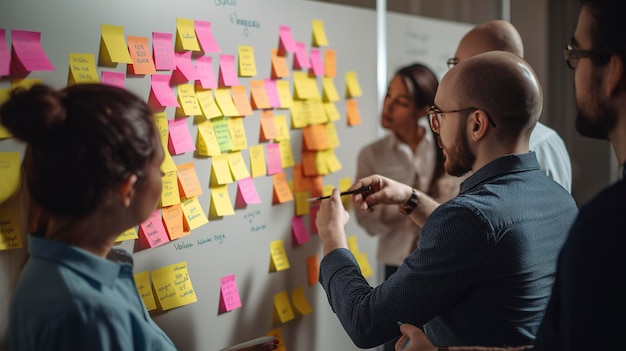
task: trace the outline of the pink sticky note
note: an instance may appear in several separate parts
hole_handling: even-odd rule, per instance
[[[203,56],[196,59],[196,67],[198,74],[198,80],[200,81],[202,88],[207,89],[212,89],[217,88],[217,84],[212,66],[212,57],[208,56]]]
[[[218,86],[223,87],[238,86],[239,84],[235,67],[235,59],[234,55],[220,55],[219,74],[219,81]]]
[[[291,31],[291,27],[283,25],[279,26],[279,47],[278,54],[284,57],[286,52],[296,52],[296,46]]]
[[[219,308],[220,312],[227,312],[237,308],[241,307],[242,305],[235,280],[235,274],[231,275],[225,276],[220,279],[220,304]]]
[[[153,58],[155,65],[156,70],[174,70],[176,67],[175,60],[174,47],[172,43],[172,33],[166,33],[152,32]]]
[[[282,163],[280,155],[280,149],[278,143],[268,143],[266,146],[266,153],[267,171],[267,175],[272,175],[282,173]]]
[[[243,203],[239,205],[250,204],[258,204],[262,202],[259,196],[255,185],[252,178],[249,177],[239,180],[238,183],[237,199],[236,204],[240,199]],[[244,206],[236,206],[239,208],[246,207]]]
[[[294,57],[293,65],[294,69],[301,69],[310,68],[311,66],[307,55],[305,43],[301,42],[296,42],[296,49]]]
[[[172,76],[168,75],[154,74],[151,77],[151,94],[162,107],[171,106],[180,107],[174,94],[173,89],[169,86],[169,82]]]
[[[276,84],[276,81],[268,78],[266,78],[265,80],[264,78],[264,83],[266,94],[270,103],[271,107],[275,108],[279,108],[281,107],[281,103]]]
[[[197,80],[199,77],[197,70],[192,61],[192,56],[191,58],[192,52],[190,51],[183,52],[175,52],[176,71],[174,72],[183,76],[186,81]]]
[[[311,48],[310,51],[311,70],[315,76],[324,76],[325,72],[320,50],[317,48]]]
[[[297,245],[301,245],[309,241],[310,237],[307,232],[302,216],[294,216],[291,221],[293,238]]]
[[[10,52],[6,40],[6,30],[0,28],[0,76],[6,76],[10,75]]]
[[[197,20],[194,22],[195,30],[196,34],[202,48],[205,53],[212,52],[222,52],[219,46],[215,40],[211,28],[211,23],[206,21],[201,21]]]
[[[179,118],[181,119],[168,120],[169,130],[168,149],[172,155],[178,155],[187,152],[195,150],[195,146],[190,134],[187,124],[186,118]]]
[[[161,217],[160,210],[156,209],[152,214],[147,220],[140,225],[139,235],[141,235],[149,247],[152,248],[163,244],[169,241],[169,238],[163,225]]]
[[[309,221],[310,226],[311,234],[318,234],[318,230],[316,226],[316,222],[317,214],[319,210],[319,206],[315,206],[311,205],[310,208],[309,212],[309,216],[310,222]]]
[[[41,71],[52,71],[55,69],[42,48],[40,41],[41,33],[29,31],[13,30],[12,32],[12,38],[13,56],[11,61],[16,75],[24,72]]]
[[[101,74],[101,80],[102,84],[104,84],[118,87],[123,88],[125,88],[125,74],[121,72],[102,71]]]

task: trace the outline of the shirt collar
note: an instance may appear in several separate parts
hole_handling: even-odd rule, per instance
[[[64,266],[90,279],[112,288],[120,272],[121,265],[98,256],[72,245],[69,245],[59,241],[29,235],[28,240],[30,257],[44,260],[51,261]]]
[[[492,178],[503,174],[520,172],[532,170],[539,170],[540,168],[534,152],[530,152],[525,154],[521,154],[507,155],[499,158],[489,163],[478,170],[466,179],[461,185],[461,193],[466,192]]]

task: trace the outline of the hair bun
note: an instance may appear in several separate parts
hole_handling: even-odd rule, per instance
[[[66,119],[66,109],[63,103],[63,94],[46,85],[35,85],[29,89],[21,88],[16,88],[11,92],[9,100],[0,107],[0,122],[17,138],[31,144],[40,144],[44,143],[51,138]]]

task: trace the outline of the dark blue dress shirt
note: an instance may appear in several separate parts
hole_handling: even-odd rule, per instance
[[[459,196],[439,206],[430,216],[423,228],[418,247],[404,262],[395,274],[376,288],[372,288],[362,276],[350,250],[338,249],[326,255],[320,264],[320,282],[326,291],[329,302],[344,328],[357,346],[367,348],[382,344],[400,335],[397,321],[422,326],[435,345],[441,346],[460,345],[476,345],[495,346],[532,344],[550,296],[558,254],[577,213],[575,201],[567,191],[540,171],[535,154],[531,153],[505,156],[495,160],[477,171],[462,184]]]

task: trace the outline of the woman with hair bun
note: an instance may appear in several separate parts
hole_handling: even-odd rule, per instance
[[[9,350],[175,350],[175,346],[165,333],[154,323],[146,310],[135,285],[130,254],[120,249],[113,248],[116,238],[124,231],[145,221],[157,206],[161,192],[161,164],[164,154],[152,113],[145,102],[127,90],[99,84],[74,85],[59,91],[44,85],[37,85],[28,90],[18,88],[11,93],[9,100],[0,107],[0,122],[18,139],[27,143],[22,168],[25,189],[40,218],[38,231],[29,235],[28,245],[30,257],[22,270],[11,302],[8,341]]]

